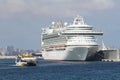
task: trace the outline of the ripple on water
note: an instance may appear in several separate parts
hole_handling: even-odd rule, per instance
[[[0,80],[119,80],[120,78],[120,63],[110,62],[60,62],[50,61],[46,61],[40,60],[38,65],[37,66],[27,67],[23,67],[15,66],[14,60],[1,60],[2,62],[0,64]]]

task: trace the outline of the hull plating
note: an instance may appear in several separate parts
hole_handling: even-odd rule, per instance
[[[75,61],[84,61],[91,58],[95,53],[97,50],[97,46],[92,47],[90,46],[70,46],[65,49],[67,50],[56,51],[58,50],[49,51],[45,51],[41,52],[43,53],[43,58],[46,60],[68,60],[72,61],[70,60]]]

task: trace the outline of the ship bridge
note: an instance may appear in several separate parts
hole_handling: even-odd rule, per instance
[[[84,21],[82,17],[78,15],[74,20],[73,23],[75,25],[84,25]]]
[[[93,31],[93,27],[84,23],[84,21],[82,17],[78,15],[76,18],[74,18],[73,24],[65,27],[65,30],[61,33],[64,35],[103,35],[103,32],[99,32]]]

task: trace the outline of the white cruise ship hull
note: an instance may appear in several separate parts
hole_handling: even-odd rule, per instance
[[[75,17],[77,18],[74,18],[73,24],[68,25],[66,24],[62,24],[61,21],[60,21],[56,23],[53,22],[51,26],[46,28],[42,29],[41,43],[42,49],[42,55],[45,60],[63,60],[78,61],[93,60],[95,55],[98,50],[98,46],[96,36],[100,36],[104,34],[101,32],[99,32],[93,31],[93,27],[89,25],[85,24],[83,18],[79,16]]]
[[[90,57],[92,57],[95,53],[97,50],[97,46],[67,46],[65,50],[59,50],[47,51],[43,51],[42,53],[44,60],[54,60],[69,61],[84,61],[88,59],[90,59]]]

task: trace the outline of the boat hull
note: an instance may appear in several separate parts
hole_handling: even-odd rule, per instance
[[[27,65],[27,62],[16,62],[16,66],[21,66],[22,67]]]
[[[36,66],[36,63],[34,62],[16,62],[16,65],[19,66],[23,67],[24,66]]]
[[[83,61],[90,60],[90,57],[91,59],[93,55],[94,55],[98,48],[98,46],[67,46],[65,50],[59,51],[54,50],[52,51],[42,51],[43,59],[46,60],[53,60],[68,61]]]

